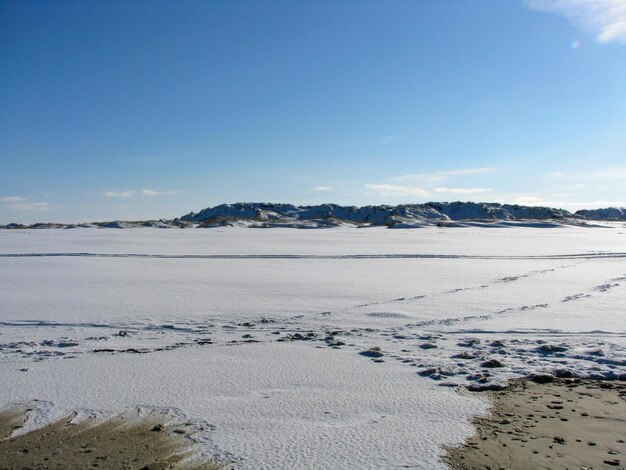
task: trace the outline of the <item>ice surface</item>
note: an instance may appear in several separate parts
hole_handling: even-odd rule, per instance
[[[37,399],[47,403],[44,420],[77,408],[110,412],[136,405],[175,408],[200,424],[203,452],[231,457],[239,468],[316,467],[351,468],[437,468],[442,445],[458,443],[469,433],[468,418],[486,409],[482,398],[459,395],[453,387],[465,385],[490,386],[504,383],[507,378],[541,371],[611,379],[626,379],[626,238],[623,226],[604,227],[508,228],[427,228],[404,230],[337,228],[321,230],[219,228],[206,230],[102,229],[0,231],[0,405]],[[378,346],[381,354],[359,354]]]

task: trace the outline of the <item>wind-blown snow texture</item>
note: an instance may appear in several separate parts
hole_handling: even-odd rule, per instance
[[[174,408],[198,424],[199,452],[231,458],[238,468],[440,468],[442,446],[461,442],[471,431],[467,420],[486,409],[484,399],[457,394],[455,386],[495,387],[511,377],[539,373],[626,380],[626,225],[616,222],[605,227],[558,226],[548,229],[513,227],[495,229],[431,227],[408,231],[379,228],[314,230],[217,228],[213,230],[158,230],[144,227],[125,230],[16,230],[0,232],[0,405],[37,400],[43,412],[31,427],[75,409],[115,412],[137,405]]]

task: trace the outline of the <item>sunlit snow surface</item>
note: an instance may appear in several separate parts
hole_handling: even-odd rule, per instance
[[[238,468],[437,468],[443,445],[458,443],[471,432],[467,419],[485,410],[483,398],[459,394],[454,386],[498,384],[513,376],[545,371],[612,379],[626,375],[626,226],[608,223],[606,227],[480,227],[391,230],[382,228],[282,229],[97,229],[0,231],[0,406],[39,399],[44,412],[31,427],[75,409],[112,412],[136,405],[176,408],[200,426],[201,451],[232,458]],[[377,345],[383,351],[382,359],[359,353]],[[483,362],[496,358],[504,367],[485,368]]]

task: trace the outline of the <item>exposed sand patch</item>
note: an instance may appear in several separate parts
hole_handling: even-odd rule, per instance
[[[21,435],[19,430],[34,410],[27,407],[17,407],[0,411],[0,470],[31,468],[36,469],[70,469],[103,468],[156,470],[173,469],[200,470],[214,470],[227,468],[219,462],[187,463],[183,460],[190,455],[189,448],[195,443],[188,434],[190,430],[186,423],[172,423],[165,414],[155,412],[143,417],[132,411],[106,419],[91,417],[76,420],[73,415]],[[10,437],[14,431],[18,431],[16,436]]]
[[[575,469],[625,468],[626,410],[626,384],[618,382],[603,382],[574,379],[563,379],[545,384],[539,384],[526,379],[511,380],[509,389],[495,392],[487,392],[494,404],[490,415],[474,420],[478,431],[462,447],[450,449],[447,458],[448,464],[455,469]]]

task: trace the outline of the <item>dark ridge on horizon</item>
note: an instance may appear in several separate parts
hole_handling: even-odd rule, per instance
[[[183,228],[229,226],[317,228],[345,225],[354,226],[386,226],[392,228],[405,228],[429,225],[452,226],[470,222],[483,224],[532,222],[534,226],[580,224],[586,221],[626,221],[626,208],[615,207],[579,210],[574,213],[562,209],[540,206],[528,206],[513,204],[462,202],[435,202],[393,205],[344,206],[331,203],[301,206],[284,203],[241,203],[223,204],[190,213],[174,219],[96,222],[84,224],[40,223],[29,225],[14,223],[0,226],[5,229],[71,228],[84,227],[117,228],[145,227],[166,228]]]

